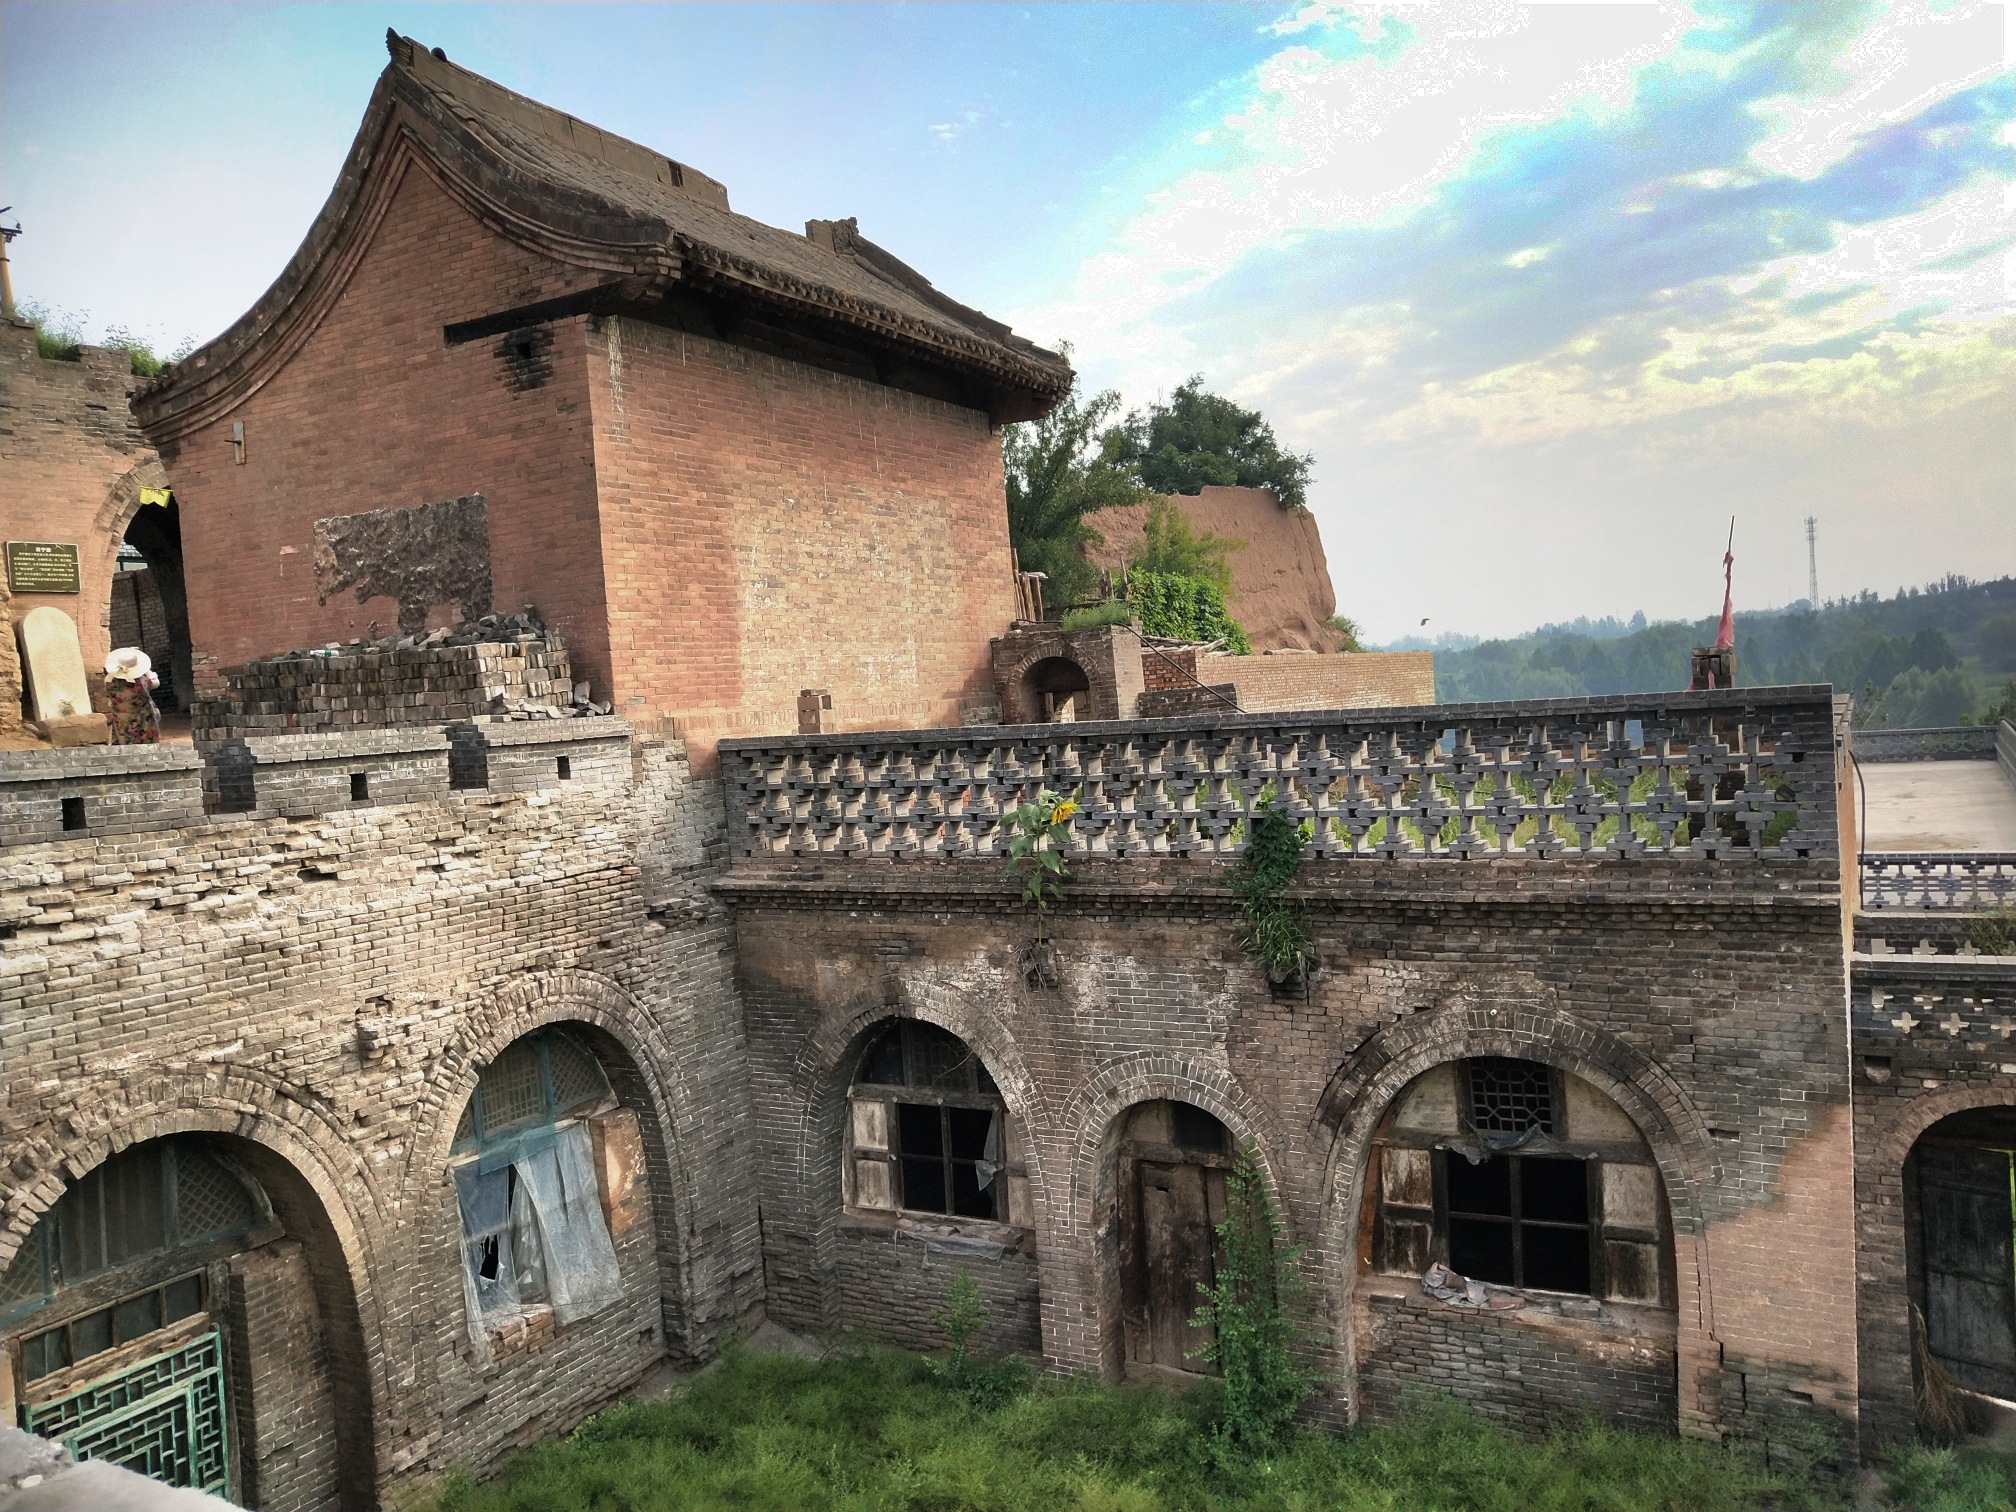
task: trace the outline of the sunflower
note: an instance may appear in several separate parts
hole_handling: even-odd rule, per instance
[[[1068,799],[1061,802],[1053,809],[1047,822],[1053,825],[1067,822],[1078,810],[1079,805],[1073,800]]]

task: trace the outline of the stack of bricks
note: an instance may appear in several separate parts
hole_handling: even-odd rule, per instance
[[[345,648],[253,662],[227,675],[228,694],[195,703],[193,737],[201,743],[231,736],[252,737],[450,723],[501,714],[551,710],[554,717],[570,716],[573,687],[567,652],[559,637],[521,637],[508,641],[414,646],[406,649]]]

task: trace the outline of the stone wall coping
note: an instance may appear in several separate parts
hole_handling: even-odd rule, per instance
[[[203,755],[190,743],[96,746],[61,749],[0,752],[0,783],[10,784],[43,781],[60,781],[201,768],[204,763]]]
[[[248,752],[254,764],[269,765],[448,750],[450,740],[441,728],[432,726],[408,726],[351,731],[307,732],[276,736],[239,735],[219,742],[204,742],[201,749],[207,758],[224,747],[238,745]]]
[[[473,720],[467,722],[490,747],[531,746],[597,740],[628,740],[633,732],[628,722],[619,716],[591,716],[587,717],[541,718],[526,720]]]
[[[861,731],[807,735],[785,734],[724,738],[717,743],[722,752],[790,751],[904,745],[992,745],[1133,736],[1292,729],[1301,726],[1414,726],[1423,731],[1510,720],[1552,722],[1655,718],[1671,714],[1723,714],[1741,718],[1765,710],[1812,704],[1833,713],[1833,689],[1825,684],[1694,692],[1688,691],[1520,701],[1212,714],[1139,720]]]
[[[1856,982],[1880,980],[1887,982],[1911,981],[1978,982],[1998,987],[2016,986],[2016,956],[1969,956],[1947,955],[1930,956],[1899,953],[1873,954],[1858,952],[1850,956],[1851,974]]]
[[[1889,729],[1857,729],[1852,735],[1852,748],[1858,760],[1872,764],[1894,762],[1996,759],[1998,730],[1985,726],[1950,726]]]

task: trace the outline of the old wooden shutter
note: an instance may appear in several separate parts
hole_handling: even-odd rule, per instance
[[[2012,1255],[2012,1155],[2007,1150],[1921,1145],[1918,1159],[1926,1296],[1925,1319],[1930,1350],[1960,1385],[2002,1398],[2016,1397],[2016,1255]]]

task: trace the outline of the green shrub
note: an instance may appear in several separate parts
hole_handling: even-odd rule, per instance
[[[1241,654],[1251,654],[1252,646],[1242,626],[1228,614],[1222,590],[1204,578],[1143,572],[1130,574],[1128,584],[1130,599],[1147,635],[1203,642],[1223,639],[1228,650]]]
[[[1125,601],[1114,601],[1066,611],[1060,618],[1060,627],[1067,631],[1079,630],[1104,626],[1131,624],[1135,614],[1133,606]]]
[[[990,1311],[979,1288],[963,1270],[951,1282],[946,1310],[932,1315],[951,1340],[946,1359],[926,1359],[926,1368],[974,1406],[985,1410],[999,1407],[1028,1386],[1028,1366],[1019,1356],[1011,1355],[990,1362],[973,1355],[970,1343],[984,1328]]]

